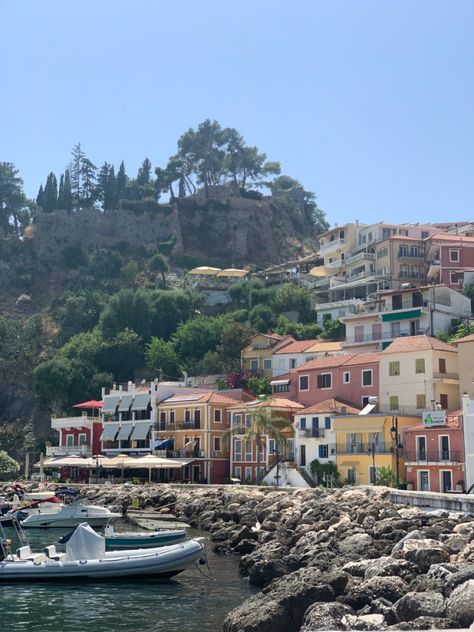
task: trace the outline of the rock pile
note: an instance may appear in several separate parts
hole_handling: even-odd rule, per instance
[[[86,487],[82,495],[89,501],[128,507],[136,497],[141,507],[160,514],[171,513],[196,527],[210,531],[213,545],[219,553],[240,555],[240,571],[249,578],[249,582],[263,590],[229,613],[224,624],[224,632],[310,632],[314,630],[418,630],[468,627],[474,622],[474,517],[440,510],[428,511],[396,505],[389,501],[383,488],[346,488],[333,492],[317,490],[280,491],[250,488],[204,488],[156,485],[144,487]]]

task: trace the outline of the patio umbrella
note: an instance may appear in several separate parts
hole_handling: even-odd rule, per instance
[[[121,477],[123,481],[124,475],[124,470],[132,460],[128,455],[124,454],[120,454],[110,458],[103,459],[101,463],[101,467],[107,469],[121,469]]]
[[[247,275],[248,275],[248,271],[243,269],[239,269],[231,268],[229,269],[224,269],[218,272],[216,276],[221,277],[243,277]]]
[[[132,463],[127,466],[133,469],[139,469],[143,468],[149,470],[149,482],[151,482],[151,469],[181,469],[185,464],[171,459],[162,458],[149,454],[135,459],[131,459]]]
[[[90,400],[85,402],[84,402],[74,405],[73,404],[73,408],[83,409],[84,410],[88,409],[92,409],[92,416],[95,417],[95,410],[98,409],[102,409],[103,405],[103,401],[97,400]]]
[[[191,270],[189,273],[193,275],[198,275],[215,276],[222,269],[208,266],[200,266]]]

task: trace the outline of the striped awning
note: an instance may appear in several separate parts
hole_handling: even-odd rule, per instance
[[[133,422],[125,422],[127,423],[122,423],[117,438],[117,440],[128,440],[130,436],[132,430],[133,424]]]
[[[134,402],[133,400],[132,410],[137,411],[147,410],[148,406],[150,405],[151,399],[151,393],[140,393],[135,396]]]
[[[151,426],[150,422],[142,423],[136,422],[133,432],[131,436],[131,440],[135,440],[137,441],[146,439]]]
[[[118,412],[125,412],[129,411],[129,409],[132,403],[134,396],[133,394],[129,394],[122,396],[118,409]]]
[[[120,400],[120,395],[114,395],[112,396],[105,396],[103,405],[102,410],[103,413],[115,413],[118,404]]]
[[[361,416],[352,416],[354,417],[344,419],[336,418],[334,420],[334,424],[333,428],[334,432],[358,433],[365,432],[382,432],[384,427],[385,417],[378,416],[372,419],[367,416],[359,417]]]
[[[114,441],[117,434],[119,430],[119,422],[107,422],[104,423],[102,435],[100,441]]]

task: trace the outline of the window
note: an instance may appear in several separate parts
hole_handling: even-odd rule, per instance
[[[279,392],[289,392],[290,390],[290,386],[289,381],[288,383],[282,384],[276,384],[272,386],[272,389],[274,393]]]
[[[400,336],[400,322],[392,322],[391,325],[391,336],[392,338],[396,338]]]
[[[250,414],[246,414],[245,417],[245,425],[246,429],[250,428],[252,424],[252,415]]]
[[[354,342],[363,342],[364,340],[364,327],[362,326],[355,326],[354,330],[355,332]]]
[[[221,409],[215,409],[214,412],[214,422],[219,423],[223,422],[222,421],[222,413]]]
[[[447,410],[448,408],[448,395],[446,394],[440,394],[440,399],[439,399],[441,407],[443,410]]]
[[[361,402],[362,400],[362,408],[363,408],[369,404],[369,402],[370,396],[363,396]]]
[[[367,369],[369,370],[363,370],[362,373],[362,385],[363,387],[372,386],[373,384],[373,374],[372,369]]]
[[[252,461],[253,452],[252,451],[252,442],[250,441],[246,441],[245,444],[245,461],[249,462]]]
[[[422,461],[426,460],[427,453],[426,446],[426,437],[424,436],[417,436],[416,439],[416,452],[417,460]]]
[[[332,314],[330,313],[328,314],[324,314],[323,317],[323,324],[327,321],[333,320],[332,319]]]
[[[276,452],[276,444],[274,439],[269,439],[268,448],[269,455],[270,454],[275,454]]]
[[[235,447],[234,460],[240,462],[238,461],[242,461],[242,440],[236,438],[235,443]]]
[[[398,395],[394,395],[389,397],[389,407],[391,411],[394,410],[398,410],[399,408],[399,400]]]
[[[245,467],[245,481],[251,481],[252,479],[252,468],[250,467]]]
[[[343,383],[345,384],[349,384],[350,382],[350,372],[346,371],[343,374]]]
[[[400,362],[398,361],[392,361],[390,362],[389,363],[389,376],[399,376],[400,374]]]
[[[302,418],[301,417],[299,426],[301,430],[305,430],[306,428],[306,418]]]
[[[162,411],[164,412],[160,412],[160,423],[162,426],[163,427],[166,422],[166,412]]]
[[[305,375],[299,377],[299,390],[302,391],[308,391],[309,389],[309,376]]]
[[[332,388],[332,376],[331,372],[326,374],[322,374],[318,375],[317,380],[318,388],[324,389],[328,389]]]
[[[199,409],[195,409],[194,412],[194,420],[195,428],[200,428],[201,412]]]
[[[80,433],[78,436],[79,441],[78,444],[80,446],[86,445],[87,443],[87,435],[84,433]]]
[[[402,295],[396,295],[396,294],[392,296],[392,309],[395,310],[402,309]]]
[[[459,284],[461,280],[462,273],[461,273],[458,271],[450,271],[450,283],[454,285],[459,285]]]
[[[399,277],[402,278],[408,278],[409,274],[409,266],[407,265],[401,265],[400,268]]]
[[[425,471],[421,470],[418,473],[418,489],[421,491],[430,491],[429,471]]]
[[[234,414],[233,419],[233,426],[236,428],[241,428],[242,424],[242,415],[240,414]]]
[[[290,358],[289,361],[289,368],[292,369],[296,368],[296,359],[292,358]]]
[[[266,370],[271,370],[272,368],[272,362],[271,358],[269,359],[264,359],[263,362],[263,368]]]
[[[190,422],[191,420],[191,412],[190,410],[186,410],[185,413],[185,422]]]
[[[425,394],[417,394],[416,397],[416,408],[419,409],[425,409],[426,407],[426,398]]]
[[[439,442],[440,460],[443,461],[449,461],[450,459],[450,447],[449,436],[447,435],[441,435],[439,438]]]
[[[423,358],[417,358],[415,361],[415,373],[418,374],[424,374],[425,372],[425,359]]]
[[[169,412],[169,422],[171,423],[175,423],[175,412],[174,410]]]
[[[442,374],[446,373],[446,359],[442,358],[439,358],[439,373],[443,373]]]
[[[74,435],[72,434],[67,434],[66,437],[66,445],[67,447],[71,447],[74,446]]]
[[[299,465],[304,466],[306,466],[306,446],[307,445],[303,444],[300,447],[300,461]]]
[[[350,484],[355,484],[356,482],[356,472],[355,468],[348,468],[347,471],[347,482]]]
[[[425,239],[429,237],[430,234],[429,231],[421,231],[421,239]]]
[[[219,437],[214,437],[214,451],[218,451],[217,452],[221,451],[221,438]]]
[[[382,336],[382,327],[381,323],[377,323],[372,325],[372,339],[375,340],[381,340]]]
[[[331,430],[331,417],[325,417],[325,429]]]
[[[459,262],[460,258],[460,251],[457,249],[449,249],[449,261],[451,262],[455,262],[455,263]]]
[[[324,459],[328,458],[328,445],[326,444],[321,444],[323,445],[319,445],[319,458],[324,458]]]

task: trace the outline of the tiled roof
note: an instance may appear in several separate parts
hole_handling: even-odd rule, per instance
[[[308,350],[308,348],[318,343],[318,339],[311,339],[309,340],[304,340],[291,342],[280,349],[274,353],[274,355],[278,354],[289,353],[300,353]]]
[[[316,359],[306,363],[293,370],[297,372],[303,372],[314,369],[322,369],[350,365],[354,365],[371,363],[375,363],[379,361],[380,356],[380,352],[374,352],[372,353],[364,353],[333,356]]]
[[[229,406],[239,403],[236,399],[223,395],[215,391],[209,391],[204,393],[197,393],[194,395],[190,393],[184,395],[176,394],[161,402],[160,406],[165,405],[176,405],[181,404],[191,406],[204,403],[217,404]]]
[[[311,406],[301,411],[298,411],[298,414],[323,413],[341,413],[344,408],[344,414],[358,414],[362,408],[358,408],[351,404],[332,398]]]
[[[230,408],[235,410],[240,409],[246,409],[244,410],[259,408],[264,407],[262,408],[285,409],[289,411],[305,408],[303,405],[295,401],[286,398],[274,397],[266,399],[256,399],[250,402],[236,403]]]
[[[290,336],[283,336],[276,334],[266,334],[260,333],[256,334],[252,337],[252,341],[248,346],[243,349],[243,351],[252,350],[260,351],[265,350],[275,350],[295,340]],[[260,344],[257,342],[252,342],[257,336],[262,336],[276,342],[273,346],[263,349],[255,349],[255,344]]]
[[[308,352],[326,353],[334,351],[339,351],[342,349],[342,345],[341,341],[334,341],[318,340],[314,345],[306,350]]]
[[[461,338],[454,341],[453,340],[453,344],[457,344],[463,342],[474,342],[474,334],[472,334]]]
[[[422,334],[423,335],[400,337],[395,339],[381,354],[387,354],[433,350],[457,352],[456,347],[428,335]]]
[[[393,235],[389,237],[388,237],[382,241],[384,241],[390,239],[395,240],[414,241],[422,241],[421,237],[419,238],[411,237],[400,235]]]
[[[461,242],[474,243],[474,237],[468,237],[461,235],[456,235],[443,233],[439,233],[427,238],[426,237],[426,241],[431,240],[438,240],[443,241],[456,242],[460,243]]]

